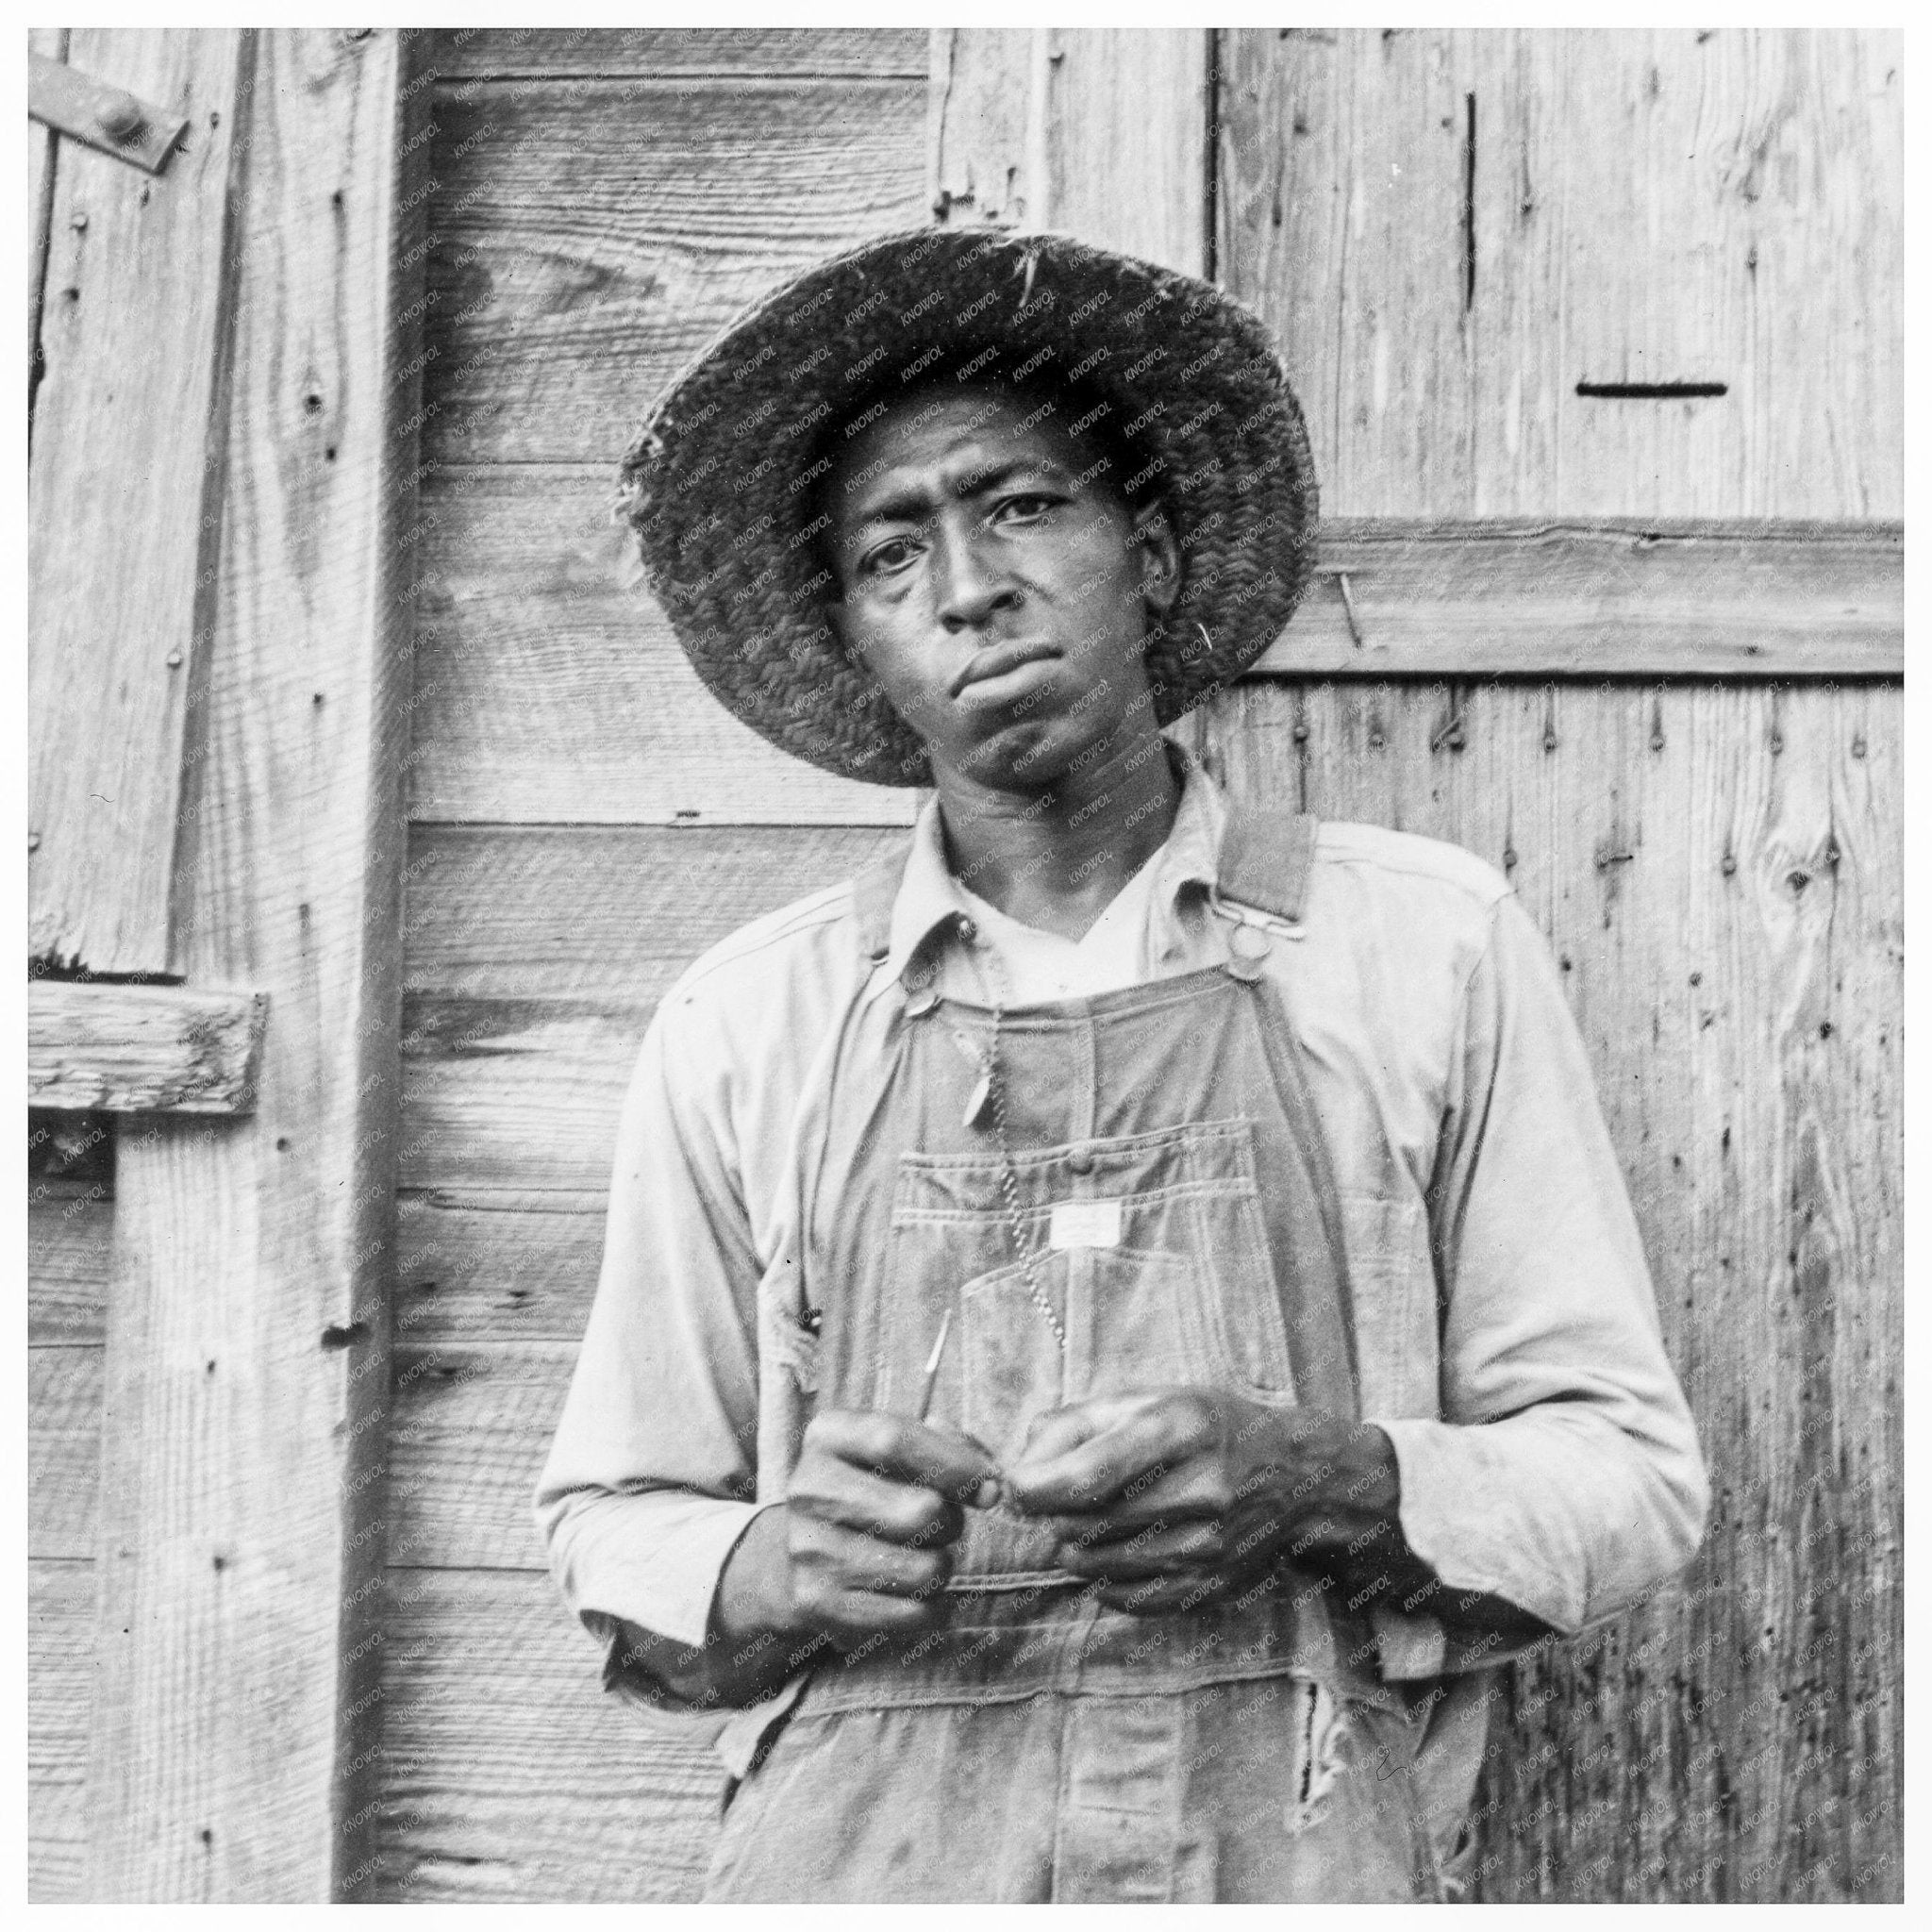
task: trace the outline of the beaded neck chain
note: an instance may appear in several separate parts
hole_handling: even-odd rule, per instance
[[[1028,1239],[1020,1207],[1017,1177],[1010,1146],[1006,1073],[1001,1051],[1002,1029],[1008,985],[991,945],[974,948],[988,988],[992,1017],[990,1047],[981,1063],[981,1075],[967,1108],[966,1124],[976,1127],[990,1105],[1000,1160],[1000,1186],[1010,1241],[1024,1273],[1029,1297],[1053,1332],[1063,1355],[1069,1346],[1064,1324],[1040,1283],[1038,1243]],[[961,936],[972,940],[976,929],[962,921]]]

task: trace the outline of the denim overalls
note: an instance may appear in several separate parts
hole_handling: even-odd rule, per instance
[[[1350,1307],[1335,1190],[1291,1032],[1261,959],[1271,944],[1292,943],[1315,829],[1309,819],[1234,812],[1223,845],[1216,909],[1229,942],[1224,964],[1092,998],[1006,1010],[999,1030],[1014,1201],[981,1087],[993,1012],[936,994],[932,952],[965,941],[941,926],[908,960],[897,985],[854,1008],[825,1063],[824,1129],[807,1192],[800,1287],[818,1331],[811,1366],[821,1405],[916,1414],[926,1359],[946,1309],[954,1312],[929,1419],[968,1430],[1008,1464],[1039,1412],[1101,1393],[1187,1385],[1357,1415]],[[952,1900],[1406,1899],[1437,1895],[1439,1879],[1411,1774],[1420,1731],[1401,1692],[1379,1682],[1369,1626],[1289,1566],[1231,1597],[1158,1616],[1110,1610],[1055,1564],[1052,1535],[1004,1509],[967,1511],[941,1630],[871,1642],[819,1666],[765,1756],[730,1801],[706,1893],[712,1899]],[[882,960],[899,859],[856,883],[864,945]],[[1035,1302],[1016,1243],[1015,1211],[1066,1345]]]

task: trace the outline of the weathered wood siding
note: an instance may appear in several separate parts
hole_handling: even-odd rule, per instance
[[[1902,57],[1897,34],[1755,30],[1384,32],[1236,30],[1223,36],[1217,256],[1223,280],[1271,322],[1307,413],[1327,516],[1897,517],[1902,505]],[[1724,384],[1725,394],[1664,401],[1577,394],[1577,384]]]
[[[568,1621],[545,1572],[528,1505],[594,1289],[617,1110],[650,1012],[691,956],[758,912],[855,871],[911,815],[907,797],[822,776],[766,746],[703,691],[608,516],[617,460],[649,401],[737,308],[796,266],[872,234],[926,220],[926,34],[745,30],[441,35],[435,57],[425,356],[424,575],[418,610],[407,916],[404,1097],[380,1831],[389,1896],[412,1900],[690,1898],[701,1879],[720,1783],[708,1757],[654,1734],[597,1688],[597,1648]]]
[[[598,1692],[594,1645],[569,1626],[542,1572],[527,1503],[594,1288],[612,1132],[632,1058],[657,1000],[693,954],[755,914],[855,871],[894,833],[907,801],[789,765],[704,696],[607,519],[610,471],[642,405],[735,305],[824,249],[930,216],[924,35],[744,32],[444,36],[433,97],[425,491],[407,911],[404,1109],[381,1833],[388,1895],[423,1900],[689,1898],[708,1857],[716,1773]],[[1713,1457],[1718,1500],[1709,1547],[1685,1591],[1510,1681],[1485,1784],[1487,1897],[1891,1897],[1897,1890],[1900,759],[1895,685],[1578,681],[1589,661],[1564,628],[1537,661],[1528,615],[1510,681],[1391,681],[1250,682],[1188,730],[1236,788],[1455,840],[1506,868],[1559,951],[1657,1269],[1662,1320]],[[1360,518],[1788,518],[1870,524],[1897,515],[1896,61],[1883,37],[1279,34],[1218,35],[1215,167],[1202,167],[1203,258],[1275,323],[1310,411],[1327,512]],[[1576,381],[1724,380],[1724,398],[1582,399]],[[1048,107],[1086,85],[1015,36]],[[1018,136],[1044,152],[1030,90]]]
[[[73,66],[188,124],[183,144],[158,175],[68,138],[45,155],[40,193],[49,211],[34,470],[34,745],[39,764],[94,773],[77,805],[73,771],[51,781],[30,943],[35,1063],[35,1155],[112,1154],[77,1194],[67,1173],[30,1183],[31,1884],[35,1899],[290,1901],[354,1894],[372,1809],[355,1804],[375,1757],[376,1656],[400,1001],[400,913],[414,466],[413,274],[408,38],[392,30],[112,29],[71,35]],[[78,959],[101,973],[180,977],[182,987],[115,987],[62,974]],[[115,1108],[119,1130],[73,1108]]]
[[[1235,787],[1457,841],[1506,869],[1559,955],[1651,1255],[1667,1338],[1699,1421],[1716,1491],[1708,1545],[1680,1591],[1507,1679],[1485,1783],[1480,1894],[1492,1899],[1824,1899],[1901,1895],[1902,696],[1895,684],[1570,682],[1246,685],[1199,721],[1200,741]],[[1241,32],[1222,37],[1221,276],[1273,322],[1307,411],[1330,516],[1882,519],[1901,506],[1900,56],[1894,34]],[[1724,383],[1725,394],[1692,398],[1578,395],[1577,385]]]
[[[1297,799],[1309,810],[1452,839],[1504,869],[1557,950],[1651,1257],[1667,1342],[1697,1417],[1716,1493],[1708,1543],[1679,1591],[1505,1679],[1482,1797],[1481,1895],[1493,1899],[1817,1899],[1897,1896],[1901,1765],[1901,749],[1896,690],[1384,684],[1244,687],[1203,724],[1208,757],[1236,789]]]
[[[28,1489],[28,1732],[27,1884],[33,1903],[76,1903],[86,1897],[88,1737],[92,1712],[103,1349],[113,1230],[112,1124],[96,1116],[30,1114],[26,1274]]]

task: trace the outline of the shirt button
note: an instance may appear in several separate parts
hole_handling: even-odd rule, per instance
[[[957,923],[957,932],[959,939],[970,945],[978,940],[978,928],[974,921],[969,917],[961,916]]]
[[[1095,1164],[1093,1152],[1089,1146],[1081,1145],[1075,1147],[1069,1153],[1067,1165],[1073,1174],[1083,1176],[1091,1174]]]

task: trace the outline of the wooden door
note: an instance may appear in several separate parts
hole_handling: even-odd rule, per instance
[[[1295,678],[1297,617],[1273,660],[1285,675],[1247,684],[1202,721],[1201,743],[1233,787],[1459,842],[1504,869],[1557,951],[1644,1233],[1668,1343],[1697,1415],[1716,1493],[1708,1542],[1681,1591],[1505,1679],[1484,1790],[1481,1896],[1495,1899],[1815,1899],[1900,1896],[1901,689],[1830,638],[1840,540],[1895,553],[1901,503],[1900,87],[1898,37],[1840,32],[1234,32],[1221,35],[1216,250],[1220,278],[1271,322],[1308,413],[1330,528],[1357,520],[1448,521],[1497,540],[1495,568],[1457,587],[1472,601],[1547,594],[1548,578],[1511,588],[1509,550],[1608,528],[1620,544],[1597,568],[1643,573],[1677,545],[1691,609],[1680,675],[1615,623],[1548,636],[1546,670],[1495,655],[1515,606],[1467,630],[1434,677]],[[1740,606],[1716,550],[1773,534],[1760,519],[1788,520],[1793,551]],[[1729,627],[1743,610],[1777,674],[1709,675],[1693,633]],[[1355,585],[1369,658],[1377,627],[1371,575]],[[1809,583],[1819,615],[1793,636],[1784,621]]]
[[[1703,1426],[1720,1493],[1710,1544],[1682,1591],[1506,1683],[1484,1792],[1484,1896],[1895,1896],[1898,1740],[1899,928],[1897,47],[1884,37],[1008,32],[690,32],[451,34],[437,47],[425,377],[425,526],[412,725],[393,1487],[379,1830],[389,1895],[425,1899],[690,1897],[708,1857],[717,1772],[596,1690],[594,1646],[568,1624],[544,1574],[526,1506],[589,1308],[617,1108],[642,1027],[680,965],[743,920],[856,870],[904,821],[907,800],[790,766],[703,696],[606,515],[615,457],[656,390],[737,304],[849,239],[925,220],[1056,225],[1219,277],[1270,319],[1309,408],[1329,524],[1323,577],[1259,675],[1184,728],[1236,789],[1455,840],[1504,867],[1557,947],[1650,1247],[1667,1336]]]

